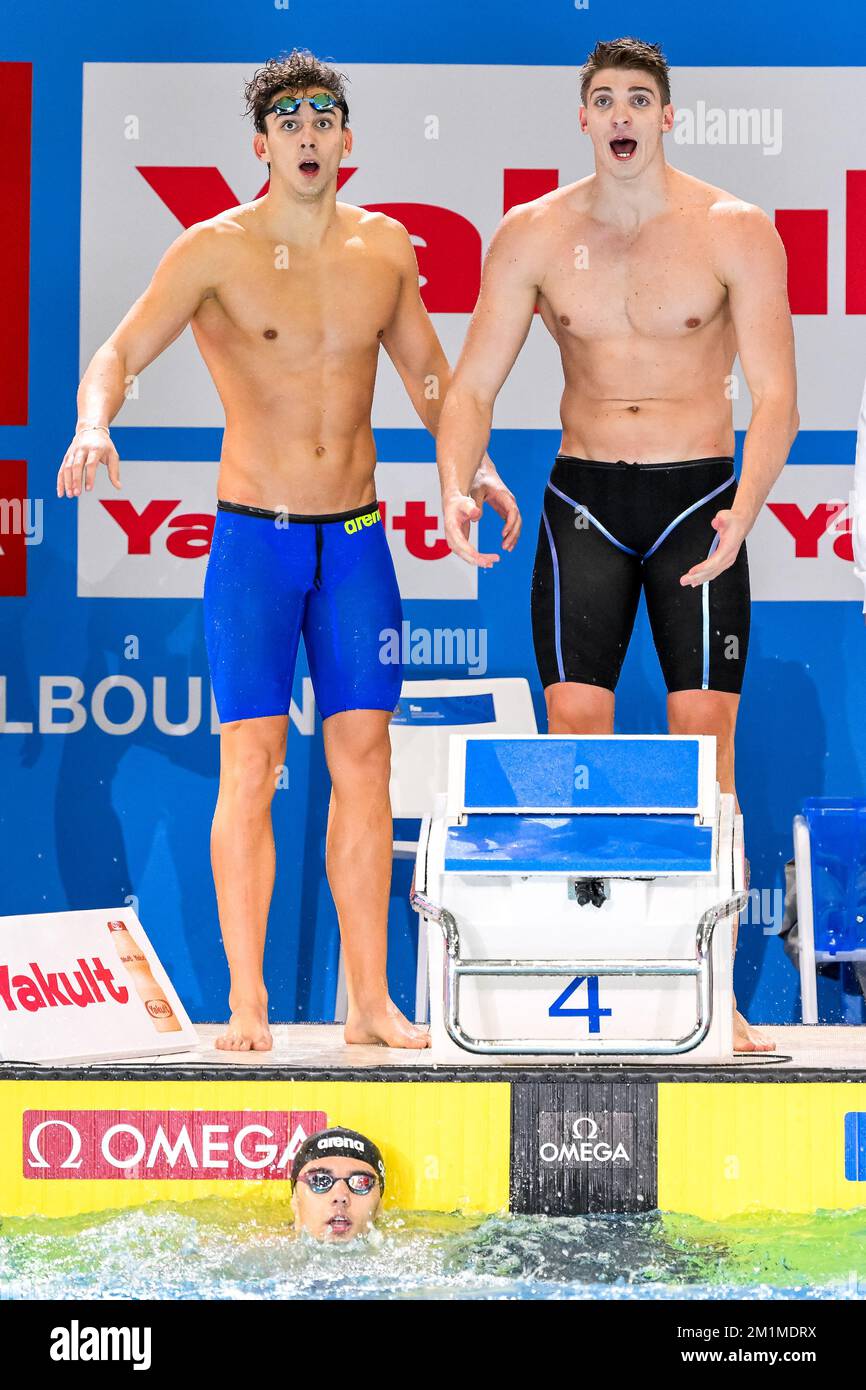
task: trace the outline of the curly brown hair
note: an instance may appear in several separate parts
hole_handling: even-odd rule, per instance
[[[244,86],[244,95],[246,103],[245,114],[252,116],[255,129],[260,133],[265,133],[264,111],[273,104],[274,97],[281,92],[300,92],[312,87],[321,87],[334,94],[342,114],[344,128],[349,122],[349,110],[346,98],[346,76],[317,58],[308,50],[295,49],[289,54],[282,54],[267,61]]]
[[[581,71],[581,100],[584,105],[591,82],[596,73],[606,68],[639,70],[647,72],[655,79],[659,88],[663,105],[669,104],[671,100],[668,63],[659,45],[648,43],[633,37],[625,37],[610,41],[599,41],[589,55]]]

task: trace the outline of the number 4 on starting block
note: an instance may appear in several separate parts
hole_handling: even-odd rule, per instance
[[[548,1017],[586,1017],[588,1021],[588,1030],[590,1034],[600,1033],[600,1018],[612,1016],[612,1010],[599,1008],[599,976],[589,977],[577,977],[569,983],[565,989],[550,1006],[548,1012]],[[587,988],[587,1005],[583,1008],[567,1008],[563,1006],[585,981]]]

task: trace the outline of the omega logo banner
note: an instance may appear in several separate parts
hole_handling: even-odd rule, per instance
[[[281,1112],[185,1110],[80,1110],[30,1111],[23,1115],[22,1142],[23,1177],[30,1179],[120,1179],[175,1180],[254,1179],[289,1180],[294,1156],[307,1137],[328,1127],[326,1112],[306,1111]]]
[[[67,1062],[157,1055],[190,1050],[198,1045],[197,1035],[135,912],[128,907],[0,918],[0,1059],[8,1061]]]
[[[657,1087],[655,1081],[573,1081],[512,1084],[512,1117],[513,1155],[511,1177],[511,1209],[536,1213],[581,1214],[596,1212],[650,1212],[657,1204]]]

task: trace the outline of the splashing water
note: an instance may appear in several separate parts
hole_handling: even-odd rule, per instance
[[[11,1299],[284,1299],[295,1298],[352,1299],[811,1298],[866,1298],[866,1271],[860,1272],[866,1248],[866,1210],[802,1216],[767,1214],[712,1224],[690,1217],[655,1214],[563,1218],[389,1213],[369,1237],[346,1246],[320,1244],[293,1232],[288,1208],[210,1199],[187,1204],[162,1204],[66,1219],[10,1219],[0,1222],[0,1298]]]

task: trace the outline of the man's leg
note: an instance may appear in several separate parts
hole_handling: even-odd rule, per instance
[[[348,998],[348,1012],[344,1036],[347,1043],[382,1043],[391,1047],[425,1048],[430,1044],[429,1034],[408,1021],[389,997],[387,979],[387,932],[392,860],[393,828],[389,795],[390,765],[389,711],[356,709],[333,714],[323,721],[324,745],[332,786],[327,838],[327,873],[339,920]]]
[[[715,735],[717,743],[717,775],[722,793],[734,794],[735,810],[739,815],[740,808],[736,795],[734,775],[734,741],[739,695],[706,689],[679,691],[668,694],[668,725],[670,734],[696,734]],[[775,1049],[775,1043],[749,1024],[739,1012],[734,998],[733,1042],[735,1051],[771,1051]],[[738,917],[734,920],[732,949],[736,950]]]
[[[267,921],[275,874],[275,849],[270,810],[278,773],[285,760],[288,715],[244,719],[220,725],[220,785],[211,838],[212,864],[218,901],[221,930],[231,975],[230,996],[231,1019],[225,1032],[215,1044],[222,1050],[268,1050],[273,1046],[267,1019],[267,995],[262,972]]]
[[[600,735],[613,733],[615,697],[613,691],[591,684],[576,682],[560,682],[547,687],[544,691],[548,717],[548,730],[550,734]]]

